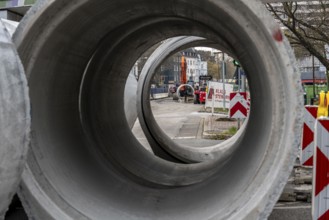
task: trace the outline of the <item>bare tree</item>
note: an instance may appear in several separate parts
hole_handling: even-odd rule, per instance
[[[329,70],[329,61],[326,56],[329,52],[325,50],[329,44],[329,1],[321,1],[312,1],[292,2],[278,3],[266,4],[266,6],[276,19],[280,21],[287,29],[285,33],[297,53],[296,56],[305,56],[307,52],[315,57]],[[329,83],[329,77],[327,72],[327,78]]]

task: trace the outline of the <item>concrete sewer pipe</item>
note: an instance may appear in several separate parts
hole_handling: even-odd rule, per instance
[[[26,71],[30,87],[30,96],[32,108],[32,143],[19,194],[30,217],[34,219],[115,219],[191,219],[265,219],[270,213],[291,171],[300,139],[302,107],[300,79],[290,47],[273,20],[260,2],[248,0],[224,1],[177,0],[173,1],[133,0],[118,1],[92,0],[66,1],[62,0],[41,0],[36,3],[23,20],[15,34],[14,39]],[[224,161],[216,158],[196,163],[181,163],[153,155],[138,142],[132,133],[124,114],[124,88],[129,72],[137,59],[149,48],[161,41],[178,36],[198,36],[216,44],[226,42],[249,74],[253,108],[246,129],[232,145],[235,151]]]
[[[149,100],[150,94],[149,90],[152,78],[158,66],[174,53],[187,48],[201,45],[214,48],[217,48],[230,54],[232,49],[223,41],[219,42],[216,44],[206,41],[206,39],[198,37],[176,37],[168,40],[158,47],[149,58],[143,69],[139,79],[137,94],[138,101],[137,102],[138,115],[139,121],[146,137],[153,151],[156,155],[165,159],[170,159],[177,162],[190,163],[200,162],[214,159],[223,161],[224,162],[230,157],[238,145],[237,144],[233,145],[237,141],[244,131],[245,127],[247,123],[244,123],[243,126],[236,135],[226,141],[214,146],[198,148],[182,145],[174,141],[166,135],[164,131],[159,127],[152,113]],[[178,96],[179,87],[176,91]],[[237,55],[230,55],[234,57]],[[171,157],[167,158],[169,154]]]
[[[2,21],[0,19],[0,46],[1,50],[0,63],[0,138],[0,210],[0,219],[3,219],[13,196],[18,188],[25,163],[30,139],[30,107],[27,82],[23,67],[19,58],[15,47],[12,42],[10,34],[6,29]]]

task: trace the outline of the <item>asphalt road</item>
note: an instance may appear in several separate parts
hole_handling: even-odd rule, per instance
[[[215,140],[203,139],[202,135],[205,117],[210,117],[211,113],[207,113],[199,112],[203,109],[203,105],[173,101],[172,98],[164,98],[166,99],[154,100],[151,101],[151,106],[153,114],[158,124],[168,137],[181,144],[187,145],[193,147],[202,147],[211,146],[219,143],[221,140]],[[138,120],[137,120],[132,130],[138,140],[148,149],[150,149],[149,145],[142,131]]]

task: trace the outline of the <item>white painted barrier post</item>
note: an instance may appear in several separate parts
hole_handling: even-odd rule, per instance
[[[317,120],[315,130],[315,148],[314,155],[313,178],[313,191],[312,208],[313,220],[329,220],[329,118],[321,118]]]
[[[302,145],[300,161],[301,161],[301,165],[306,166],[313,166],[314,143],[314,128],[317,116],[317,114],[318,106],[308,106],[310,105],[304,107],[304,119],[303,132]]]

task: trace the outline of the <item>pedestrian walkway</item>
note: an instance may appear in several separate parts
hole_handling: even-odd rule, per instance
[[[203,125],[204,119],[199,117],[191,116],[189,116],[182,124],[177,135],[173,138],[176,139],[198,139],[202,138]]]

